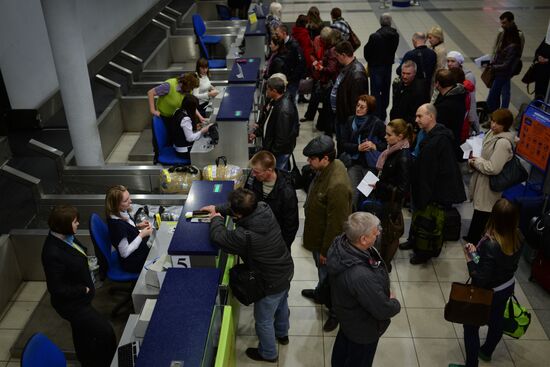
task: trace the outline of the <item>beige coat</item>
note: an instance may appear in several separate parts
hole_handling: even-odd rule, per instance
[[[435,70],[434,71],[434,76],[436,71],[437,72],[438,69],[446,69],[447,67],[447,53],[446,48],[443,42],[440,43],[431,49],[435,52],[437,57]]]
[[[514,132],[502,132],[495,135],[490,129],[483,141],[482,152],[480,158],[475,159],[473,166],[475,170],[470,181],[469,192],[470,198],[473,202],[473,206],[475,210],[487,212],[491,212],[494,204],[501,196],[501,192],[495,192],[490,189],[489,180],[489,176],[499,174],[502,170],[506,162],[512,159],[513,155],[514,136]]]

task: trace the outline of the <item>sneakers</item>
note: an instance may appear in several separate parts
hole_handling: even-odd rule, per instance
[[[399,245],[399,249],[404,250],[412,250],[413,248],[413,243],[409,241],[407,241],[400,244]]]
[[[277,362],[277,358],[271,359],[267,359],[261,356],[259,352],[258,348],[248,348],[245,353],[251,359],[257,361],[262,361],[266,362],[275,363]]]
[[[321,304],[321,303],[317,298],[315,294],[315,290],[313,289],[303,289],[301,293],[305,298],[308,298],[312,300],[317,304]]]
[[[289,343],[289,337],[287,336],[283,336],[285,337],[277,337],[277,340],[279,344],[284,345],[288,345]]]
[[[336,329],[336,326],[337,328],[339,323],[338,320],[334,317],[329,317],[329,318],[325,323],[323,327],[323,330],[326,332],[330,332]]]

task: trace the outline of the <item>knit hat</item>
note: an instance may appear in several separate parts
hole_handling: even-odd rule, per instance
[[[452,58],[456,60],[460,65],[462,65],[464,61],[464,57],[460,52],[456,51],[451,51],[447,54],[447,58]]]
[[[441,42],[444,42],[444,36],[441,27],[437,26],[433,26],[429,31],[427,34],[439,38]]]

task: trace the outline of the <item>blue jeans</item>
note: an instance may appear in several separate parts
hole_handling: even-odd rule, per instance
[[[331,362],[332,367],[370,367],[372,366],[375,354],[377,348],[378,340],[369,344],[358,344],[348,339],[340,329],[338,332],[333,348]]]
[[[287,92],[290,97],[291,101],[294,103],[296,103],[296,97],[299,87],[299,82],[289,82],[289,84],[287,86]]]
[[[508,108],[510,103],[510,97],[511,79],[507,77],[496,77],[494,80],[489,92],[487,99],[487,105],[489,112],[492,112],[499,108]],[[502,95],[502,101],[500,100]]]
[[[510,286],[500,291],[494,293],[491,308],[490,321],[489,319],[487,337],[484,345],[480,347],[479,330],[479,326],[464,325],[464,338],[466,353],[466,367],[478,367],[478,353],[480,351],[487,356],[491,356],[502,337],[503,333],[504,311],[507,301],[514,291],[514,283]]]
[[[316,251],[312,252],[315,264],[318,270],[318,276],[319,280],[317,285],[315,288],[314,293],[315,291],[315,296],[318,297],[318,293],[320,289],[321,284],[325,281],[327,281],[328,276],[328,272],[327,267],[328,266],[320,264],[320,252]],[[329,317],[336,317],[335,313],[330,308],[329,311]]]
[[[277,350],[276,337],[283,337],[288,336],[289,324],[288,289],[279,293],[267,296],[254,303],[255,330],[259,340],[258,349],[261,356],[267,359],[273,359],[277,358],[278,354]]]
[[[389,100],[391,83],[391,79],[392,65],[381,65],[379,66],[375,66],[369,67],[371,86],[371,95],[376,98],[376,109],[374,113],[377,116],[384,122],[387,116],[386,111],[389,104]]]
[[[281,154],[277,156],[276,157],[276,168],[280,170],[289,171],[288,163],[289,163],[290,154]]]

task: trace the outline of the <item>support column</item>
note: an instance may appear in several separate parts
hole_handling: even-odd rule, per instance
[[[76,0],[42,0],[42,6],[56,70],[72,143],[75,154],[77,165],[82,166],[96,166],[104,164],[100,138],[96,123],[96,118],[90,82],[88,74],[86,55],[82,37],[82,32],[76,10]]]

